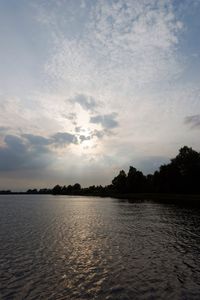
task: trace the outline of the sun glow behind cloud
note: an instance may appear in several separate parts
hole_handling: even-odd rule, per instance
[[[154,170],[156,156],[159,163],[162,156],[164,161],[175,154],[178,148],[184,144],[199,147],[196,137],[197,126],[188,126],[197,120],[200,107],[198,81],[199,71],[190,81],[186,81],[186,74],[191,65],[196,65],[196,58],[199,54],[200,45],[195,48],[195,55],[188,56],[182,42],[189,41],[188,33],[195,25],[187,20],[188,8],[192,17],[197,19],[200,6],[199,1],[190,1],[189,8],[187,0],[180,2],[168,0],[137,0],[67,1],[33,1],[27,2],[19,0],[19,9],[14,13],[15,31],[12,26],[8,27],[11,42],[13,36],[13,47],[18,55],[20,64],[15,60],[12,52],[2,53],[2,57],[6,56],[15,62],[14,76],[7,68],[7,85],[0,87],[0,100],[1,104],[0,117],[0,133],[1,143],[0,152],[3,158],[5,147],[10,158],[14,156],[18,164],[13,164],[13,181],[17,173],[24,177],[30,164],[22,163],[16,152],[17,141],[22,145],[27,158],[34,165],[35,159],[46,162],[43,167],[45,182],[54,183],[58,179],[62,183],[76,180],[85,185],[95,183],[108,183],[114,172],[120,168],[133,164],[147,172]],[[5,167],[0,156],[0,171]],[[10,14],[6,17],[10,18],[12,7],[6,7]],[[46,139],[47,144],[41,146],[42,138]],[[12,143],[8,143],[7,136],[12,136]],[[6,43],[7,39],[6,34],[1,33]],[[19,13],[20,9],[24,12],[23,19]],[[17,24],[23,25],[24,33]],[[33,68],[30,64],[31,59],[35,63]],[[22,50],[27,54],[21,57]],[[31,71],[27,77],[27,70]],[[20,78],[24,78],[23,85]]]

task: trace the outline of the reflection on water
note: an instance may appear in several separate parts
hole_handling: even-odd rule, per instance
[[[144,203],[130,203],[112,199],[89,198],[85,197],[21,196],[0,196],[0,298],[5,299],[134,299],[200,299],[200,211],[196,209],[157,204],[148,202]]]

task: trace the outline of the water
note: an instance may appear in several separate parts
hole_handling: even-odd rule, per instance
[[[165,204],[145,203],[133,203],[108,198],[104,199],[98,198],[58,196],[0,196],[0,299],[114,299],[200,299],[200,209],[186,208]]]

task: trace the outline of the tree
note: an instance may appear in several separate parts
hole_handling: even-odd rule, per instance
[[[124,193],[126,189],[126,179],[127,177],[125,172],[123,171],[125,170],[121,170],[119,173],[119,175],[115,177],[112,181],[113,186],[116,191],[122,193]]]
[[[75,183],[73,187],[72,185],[72,190],[74,194],[79,194],[81,190],[81,185],[78,183],[76,183],[76,185]]]
[[[184,146],[179,150],[179,154],[173,159],[171,160],[171,164],[176,168],[181,178],[181,188],[183,192],[191,192],[193,193],[200,192],[200,153],[199,153],[191,148]]]
[[[127,182],[126,186],[127,188],[127,192],[132,192],[130,193],[137,192],[142,192],[146,191],[146,184],[147,186],[146,178],[141,171],[139,171],[135,168],[131,166],[130,166],[127,178]]]
[[[184,193],[196,193],[200,192],[200,154],[191,148],[185,146],[180,149],[178,154],[175,158],[171,159],[170,163],[166,165],[162,165],[159,170],[154,173],[153,182],[154,187],[156,192]]]
[[[52,189],[52,193],[56,195],[57,194],[61,194],[62,192],[62,187],[59,185],[58,185],[54,186],[54,188]]]

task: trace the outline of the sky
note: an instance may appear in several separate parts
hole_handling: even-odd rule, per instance
[[[29,188],[37,188],[52,187],[56,184],[67,185],[79,182],[82,186],[110,184],[113,177],[123,168],[126,172],[131,165],[147,174],[154,172],[162,164],[166,163],[178,153],[178,149],[185,145],[200,151],[200,54],[200,0],[28,0],[0,0],[0,159],[0,189],[25,190]]]

